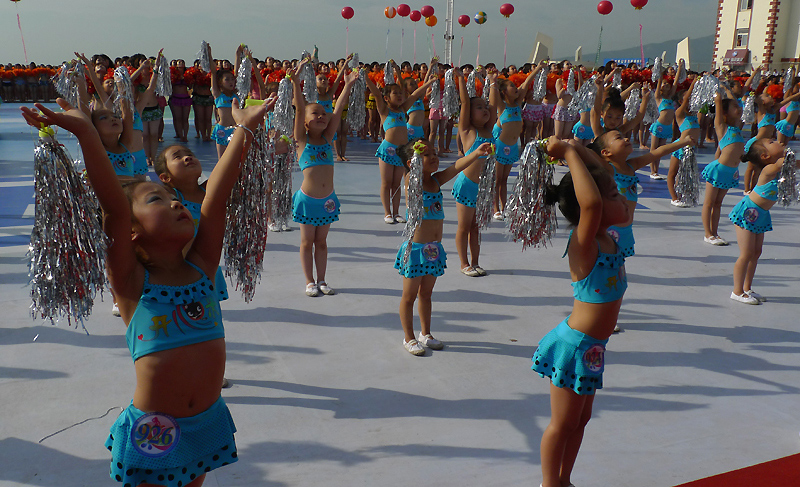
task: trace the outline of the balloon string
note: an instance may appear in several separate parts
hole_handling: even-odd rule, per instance
[[[346,45],[345,56],[346,58],[349,52],[349,20],[346,27]]]
[[[601,25],[600,33],[598,41],[598,45],[597,50],[595,62],[595,66],[596,68],[599,64],[600,55],[602,42],[602,36],[603,26]]]
[[[24,53],[25,61],[27,65],[28,62],[27,53],[25,44],[24,37],[21,26],[20,18],[18,12],[17,15],[18,25],[21,37]]]
[[[460,67],[462,65],[461,60],[463,52],[464,37],[462,35],[461,38],[461,47],[459,57],[459,61],[458,63]]]
[[[476,66],[478,66],[480,65],[479,61],[480,51],[480,33],[477,37],[477,51],[476,62]]]
[[[387,29],[386,41],[385,52],[385,59],[388,59],[388,47],[389,43],[390,29]]]
[[[641,67],[644,68],[645,64],[644,52],[643,47],[642,31],[643,27],[642,24],[639,25],[640,29],[640,38],[641,58]]]
[[[504,41],[504,68],[508,67],[507,66],[506,62],[507,54],[507,27],[505,27],[505,31],[504,36],[505,40]]]
[[[413,61],[416,65],[416,28],[414,28],[413,39],[414,50],[413,51]]]
[[[404,28],[401,28],[401,37],[400,54],[400,58],[402,61],[403,57],[403,53],[404,35]]]
[[[431,36],[431,40],[433,48],[433,54],[435,58],[437,56],[435,44],[434,34],[432,32]]]

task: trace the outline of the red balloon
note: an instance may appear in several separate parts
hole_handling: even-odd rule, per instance
[[[607,0],[603,0],[598,3],[597,8],[598,13],[602,15],[607,15],[611,13],[613,9],[613,4],[609,1]]]
[[[350,19],[354,16],[354,12],[353,8],[347,6],[342,9],[341,14],[344,19],[348,20]]]
[[[405,17],[409,15],[411,10],[408,4],[400,4],[397,8],[397,12],[401,17]]]
[[[396,14],[396,10],[393,6],[389,6],[387,7],[386,7],[384,12],[386,17],[390,19],[394,18]]]
[[[422,17],[420,11],[414,10],[410,12],[409,17],[411,21],[415,22],[419,21]]]
[[[462,27],[466,27],[471,21],[471,17],[468,15],[460,15],[458,18],[458,22]]]
[[[507,19],[514,12],[514,8],[512,4],[508,3],[501,5],[500,9],[500,13],[506,17]],[[637,0],[633,0],[631,1],[635,1]]]
[[[433,16],[435,12],[433,7],[428,5],[421,7],[420,12],[423,17],[429,17]]]
[[[648,1],[649,0],[631,0],[631,4],[636,10],[640,10],[645,6],[647,5]]]

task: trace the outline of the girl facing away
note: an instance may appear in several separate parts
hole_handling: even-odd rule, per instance
[[[627,287],[624,258],[619,247],[608,233],[608,226],[626,223],[630,217],[629,207],[607,170],[581,158],[576,149],[566,142],[550,138],[546,151],[552,157],[566,160],[569,170],[558,185],[548,187],[546,200],[548,204],[558,203],[561,211],[573,227],[567,248],[574,300],[572,313],[540,340],[534,356],[532,369],[542,376],[550,378],[551,419],[543,434],[541,442],[542,487],[561,487],[571,485],[570,477],[583,437],[585,427],[591,417],[595,392],[603,386],[604,354],[606,344],[616,325],[623,295]]]
[[[207,472],[236,461],[235,425],[220,393],[225,365],[225,339],[218,299],[211,277],[216,272],[222,249],[225,226],[225,205],[238,175],[240,158],[252,139],[252,131],[264,120],[265,106],[232,111],[237,126],[231,141],[232,147],[217,164],[209,179],[196,237],[184,256],[185,248],[195,234],[194,223],[188,210],[160,183],[138,181],[121,187],[96,129],[83,113],[59,98],[58,103],[66,111],[58,114],[38,104],[39,112],[23,107],[23,117],[32,125],[57,125],[75,134],[82,147],[89,179],[103,210],[104,230],[110,241],[107,257],[108,275],[127,329],[126,338],[136,373],[136,385],[131,404],[117,419],[106,442],[112,456],[110,477],[124,484],[142,484],[200,487]],[[156,446],[163,454],[154,458],[150,452]]]
[[[450,180],[481,157],[486,157],[491,149],[491,143],[483,143],[469,155],[459,159],[455,163],[440,171],[437,152],[429,141],[419,138],[401,147],[397,152],[408,172],[412,170],[411,164],[421,164],[422,180],[422,199],[423,211],[420,222],[410,241],[406,241],[400,246],[394,266],[403,278],[403,288],[399,311],[401,324],[405,335],[403,343],[406,350],[413,355],[425,355],[424,346],[434,350],[440,350],[445,346],[431,334],[432,291],[438,277],[444,274],[446,266],[446,254],[442,244],[444,214],[442,205],[443,201],[441,185]],[[418,337],[414,335],[413,322],[413,307],[417,298],[421,329]],[[404,259],[406,249],[410,245],[411,249],[408,261]],[[421,157],[414,159],[415,153]]]

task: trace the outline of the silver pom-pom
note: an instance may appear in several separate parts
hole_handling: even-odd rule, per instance
[[[422,221],[424,207],[423,196],[423,178],[422,165],[423,167],[422,153],[415,151],[409,165],[411,170],[408,174],[407,197],[408,214],[406,223],[403,232],[403,239],[406,243],[411,240]],[[406,247],[403,257],[403,264],[406,265],[409,258],[412,246],[409,243]]]
[[[395,83],[394,71],[393,66],[393,62],[391,61],[387,61],[384,67],[384,82],[385,86]]]
[[[431,108],[439,108],[441,101],[441,89],[439,80],[438,76],[435,76],[434,81],[431,85],[431,92],[429,96],[430,104]]]
[[[786,71],[784,77],[784,83],[783,90],[785,95],[789,93],[794,83],[793,82],[795,77],[794,73],[795,73],[794,67],[789,67]]]
[[[476,87],[476,70],[472,70],[468,76],[466,80],[466,85],[467,93],[469,98],[473,98],[477,96]]]
[[[622,91],[622,76],[620,71],[615,71],[612,76],[612,80],[611,85],[615,88],[621,91]]]
[[[696,83],[690,98],[690,103],[689,112],[696,113],[704,106],[714,104],[716,94],[719,88],[719,80],[715,77],[711,75],[705,75]]]
[[[75,107],[79,106],[79,97],[77,80],[79,76],[84,76],[83,71],[83,65],[73,60],[62,65],[61,69],[53,78],[54,87],[57,93],[64,99],[69,102],[71,106]]]
[[[273,159],[272,174],[272,188],[269,219],[271,224],[276,225],[279,229],[289,225],[291,221],[292,201],[292,177],[293,167],[296,155],[292,143],[289,150],[286,154],[275,155]]]
[[[657,57],[654,62],[651,75],[651,79],[653,83],[657,83],[662,77],[664,71],[663,62],[661,58]]]
[[[529,142],[523,151],[519,167],[519,171],[513,192],[509,197],[505,212],[507,232],[512,240],[516,242],[521,240],[523,244],[523,250],[530,246],[537,247],[546,247],[557,227],[557,221],[554,205],[547,205],[545,201],[546,189],[548,185],[552,184],[555,172],[554,166],[548,163],[547,156],[544,151],[547,140]]]
[[[201,43],[201,47],[195,58],[200,61],[200,69],[208,73],[211,71],[211,60],[208,53],[208,44],[204,39]]]
[[[746,125],[751,124],[755,122],[755,96],[751,93],[745,99],[741,118],[742,122]]]
[[[252,78],[252,64],[248,56],[243,56],[239,66],[239,69],[236,75],[236,89],[239,99],[243,104],[250,93]],[[314,88],[316,92],[316,79],[314,82]]]
[[[632,89],[628,97],[625,102],[625,108],[624,119],[629,121],[634,119],[638,114],[641,104],[641,89]]]
[[[488,103],[489,102],[490,94],[490,83],[488,83],[486,78],[482,78],[483,85],[482,96],[487,102]]]
[[[359,69],[360,66],[359,55],[358,53],[353,53],[353,56],[350,62],[350,68],[353,69]]]
[[[131,111],[133,113],[135,109],[134,98],[134,90],[130,74],[125,66],[122,66],[115,69],[114,74],[115,86],[114,91],[112,94],[113,103],[115,107],[115,112],[120,113],[120,103],[128,103]],[[155,73],[151,75],[155,76]]]
[[[761,71],[757,70],[752,74],[751,87],[753,89],[759,85],[762,75]]]
[[[566,89],[569,95],[574,96],[576,93],[575,85],[576,83],[574,70],[570,70],[568,76],[566,83]]]
[[[307,103],[318,103],[318,92],[316,84],[316,76],[314,68],[310,62],[307,62],[302,68],[298,74],[299,79],[302,85],[303,93]],[[311,57],[310,53],[303,51],[301,55],[301,59],[306,59]]]
[[[597,91],[597,87],[594,82],[596,75],[589,80],[583,83],[575,93],[568,106],[568,110],[573,116],[585,111],[591,110],[594,104]]]
[[[366,88],[366,74],[365,70],[359,70],[358,77],[353,84],[349,99],[347,121],[350,127],[358,130],[365,125],[366,117],[365,96]],[[353,69],[359,69],[358,67]]]
[[[648,101],[645,114],[643,120],[644,124],[651,124],[656,121],[659,117],[659,113],[658,106],[655,100],[655,96],[651,96]]]
[[[443,114],[446,119],[458,114],[460,109],[460,99],[454,78],[454,69],[452,68],[446,71],[445,76],[445,82],[443,96]]]
[[[678,66],[676,69],[677,73],[677,80],[678,84],[684,83],[686,81],[688,73],[683,62],[683,60],[680,61],[682,61]]]
[[[245,302],[250,302],[254,295],[256,286],[260,280],[267,237],[270,201],[269,188],[274,147],[266,135],[263,124],[255,130],[253,140],[246,155],[241,162],[241,172],[228,201],[224,248],[225,274],[234,284],[237,289],[241,289]]]
[[[28,254],[30,258],[29,273],[32,300],[31,313],[34,318],[47,318],[52,322],[66,316],[69,325],[80,322],[84,330],[83,320],[90,315],[96,293],[102,290],[105,282],[106,237],[101,228],[98,219],[98,204],[92,191],[83,181],[66,149],[56,141],[52,129],[47,128],[42,130],[34,151],[35,205],[35,216]]]
[[[538,72],[534,80],[533,96],[534,100],[539,101],[543,99],[546,95],[547,87],[547,79],[549,72],[549,66],[545,66]]]
[[[496,158],[493,152],[484,160],[478,184],[478,193],[476,199],[475,216],[476,224],[479,230],[488,227],[493,215],[493,204],[495,192],[496,172]]]
[[[695,151],[694,147],[685,147],[680,161],[678,171],[675,178],[675,190],[680,196],[680,201],[691,207],[698,206],[700,199],[700,180]]]
[[[170,67],[166,57],[162,55],[158,59],[154,74],[152,75],[157,75],[155,91],[158,96],[168,97],[172,96],[172,87]]]
[[[274,126],[281,134],[292,135],[294,132],[294,124],[295,110],[292,104],[293,94],[293,85],[290,79],[287,77],[280,81],[278,90],[277,99],[274,108],[272,118]]]
[[[778,187],[777,202],[786,207],[793,203],[800,201],[800,188],[796,176],[796,160],[794,150],[787,148],[784,154],[784,162],[778,177]]]

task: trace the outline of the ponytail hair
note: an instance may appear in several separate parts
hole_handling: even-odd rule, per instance
[[[546,205],[550,205],[558,204],[559,209],[563,215],[573,227],[578,225],[580,218],[580,206],[577,199],[571,172],[567,172],[561,180],[558,185],[546,185],[545,190],[544,201]],[[589,173],[599,188],[603,188],[605,184],[609,181],[610,176],[607,170],[599,166],[592,165],[587,167]]]

